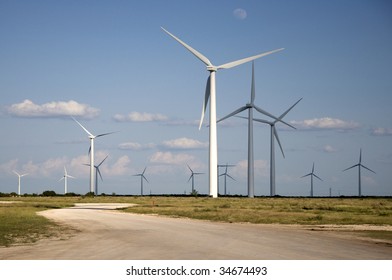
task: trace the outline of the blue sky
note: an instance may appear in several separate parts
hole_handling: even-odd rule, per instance
[[[22,178],[22,193],[42,193],[45,189],[63,193],[63,182],[57,181],[62,177],[64,165],[75,178],[68,181],[69,192],[86,193],[89,189],[88,153],[89,143],[86,133],[70,118],[71,114],[94,134],[119,131],[95,140],[96,163],[109,156],[101,167],[103,182],[99,182],[100,193],[140,194],[140,177],[133,177],[147,166],[145,175],[150,182],[144,184],[145,193],[190,193],[188,163],[195,172],[206,173],[195,178],[195,187],[201,193],[208,193],[208,128],[204,126],[199,132],[198,126],[208,73],[201,62],[161,30],[162,26],[205,55],[215,64],[221,64],[281,47],[286,50],[255,60],[256,105],[278,116],[299,99],[304,98],[284,119],[298,128],[294,131],[279,124],[278,129],[286,159],[276,149],[277,195],[310,195],[310,179],[300,177],[310,172],[314,161],[316,174],[324,181],[315,181],[315,196],[329,195],[330,187],[333,195],[358,195],[357,170],[342,171],[358,162],[360,148],[362,148],[362,163],[378,174],[362,171],[362,194],[367,195],[392,195],[392,110],[392,81],[391,76],[392,54],[392,5],[389,1],[163,1],[8,1],[0,0],[0,124],[2,131],[0,146],[0,192],[17,191],[17,178],[13,171],[30,174]],[[247,130],[246,120],[232,118],[218,125],[218,163],[237,165],[229,169],[229,173],[236,181],[228,180],[227,190],[232,194],[246,194]],[[235,68],[217,71],[217,116],[222,117],[250,101],[251,62]],[[269,126],[255,123],[255,195],[269,195]]]

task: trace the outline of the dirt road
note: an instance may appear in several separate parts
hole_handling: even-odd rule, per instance
[[[353,238],[333,232],[312,231],[299,227],[288,226],[218,223],[213,222],[130,214],[111,210],[119,205],[85,204],[71,208],[50,210],[42,212],[44,216],[80,230],[70,238],[63,240],[42,240],[33,245],[4,248],[0,248],[0,259],[47,259],[77,260],[98,259],[105,260],[138,259],[256,259],[282,260],[293,259],[299,260],[324,259],[342,260],[347,259],[392,259],[392,247],[384,244],[378,244]]]

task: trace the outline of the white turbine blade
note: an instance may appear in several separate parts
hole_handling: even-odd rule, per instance
[[[107,135],[117,133],[115,132],[110,132],[108,133],[100,134],[96,136],[96,138],[99,137]]]
[[[249,57],[238,60],[221,65],[216,68],[218,69],[226,69],[234,67],[250,61],[257,59],[261,57],[266,56],[273,53],[283,50],[285,48],[282,48],[278,49],[270,51],[264,53]]]
[[[203,101],[201,117],[199,126],[199,130],[201,129],[202,123],[203,123],[206,109],[210,96],[210,75],[207,80],[205,94],[204,101]]]
[[[108,155],[96,166],[100,167],[101,164],[107,159]]]
[[[20,177],[23,177],[29,174],[30,173],[27,173],[20,175]]]
[[[212,66],[212,64],[209,60],[209,59],[199,52],[178,38],[162,27],[161,28],[161,29],[178,42],[191,52],[193,54],[204,63],[209,66]]]
[[[359,164],[355,164],[357,165],[354,165],[350,167],[343,170],[342,172],[346,171],[355,167],[359,166]]]
[[[57,181],[59,181],[64,180],[64,176],[62,177]]]
[[[255,118],[253,118],[253,120],[259,122],[271,125],[274,123],[271,122],[266,120]],[[238,118],[248,119],[248,117],[246,117],[238,116]]]
[[[101,179],[102,182],[103,180],[103,179],[100,171],[98,167],[96,167],[96,169]]]
[[[76,179],[76,177],[66,174],[68,175],[65,177]]]
[[[289,111],[295,107],[303,98],[300,99],[295,103],[287,110],[280,116],[279,115],[279,120],[283,119]],[[290,125],[292,128],[296,129],[296,128]]]
[[[274,136],[277,141],[283,156],[285,159],[285,155],[280,141],[279,138],[277,131],[275,126],[274,125],[273,130]]]
[[[285,122],[284,121],[279,119],[273,115],[266,111],[262,109],[255,105],[253,107],[259,112],[262,114],[263,114],[272,118],[285,124],[289,126],[291,126]]]
[[[252,60],[252,76],[251,91],[251,104],[253,104],[255,99],[255,88],[254,73],[254,63]]]
[[[374,172],[372,173],[376,174],[376,172],[361,164],[361,168],[362,167],[368,170],[369,171]]]
[[[245,106],[242,107],[236,110],[224,117],[218,120],[217,123],[218,123],[226,119],[239,113],[249,108]]]
[[[78,124],[79,124],[79,125],[89,136],[94,137],[94,135],[87,130],[84,126],[73,117],[72,117],[74,121]]]
[[[18,172],[14,171],[13,171],[17,176],[21,176]]]

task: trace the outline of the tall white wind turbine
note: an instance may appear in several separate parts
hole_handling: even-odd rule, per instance
[[[313,177],[315,177],[320,180],[323,181],[323,180],[314,173],[314,164],[313,162],[312,172],[301,177],[302,178],[309,176],[311,176],[311,189],[310,196],[313,197]]]
[[[99,169],[100,165],[101,166],[108,156],[108,154],[99,164],[94,166],[95,170],[95,194],[96,194],[100,193],[98,191],[98,173],[101,179],[102,182],[103,180],[100,170]],[[86,164],[84,165],[90,166],[90,164]]]
[[[217,121],[218,123],[243,111],[248,110],[248,172],[247,176],[248,182],[248,197],[253,198],[254,196],[254,162],[253,125],[253,108],[260,113],[275,119],[276,122],[280,121],[287,125],[293,127],[291,125],[286,123],[280,119],[276,117],[264,110],[254,104],[255,98],[255,90],[254,67],[254,63],[252,63],[252,71],[251,94],[251,101],[244,106],[243,106],[222,118]]]
[[[350,169],[358,166],[358,188],[359,196],[362,196],[361,185],[361,167],[367,169],[369,171],[373,172],[375,174],[377,173],[362,164],[361,161],[362,153],[362,149],[360,149],[359,163],[352,166],[343,170],[343,172],[348,170]]]
[[[225,170],[226,171],[218,176],[224,176],[224,195],[228,194],[227,193],[227,177],[228,177],[235,181],[235,180],[232,176],[228,174],[228,167],[231,165],[226,164],[225,166],[224,164]]]
[[[90,132],[80,123],[74,118],[72,117],[75,122],[87,133],[90,140],[90,184],[90,192],[94,192],[94,194],[98,194],[94,191],[95,186],[94,181],[94,157],[94,139],[103,136],[108,135],[114,133],[114,132],[105,133],[94,136],[96,135],[94,135]]]
[[[141,178],[141,196],[143,196],[143,181],[144,179],[147,183],[148,181],[147,179],[144,175],[147,167],[146,166],[142,173],[136,174],[132,176],[140,176]]]
[[[60,178],[59,181],[64,180],[64,194],[67,194],[68,193],[67,184],[67,178],[74,178],[74,179],[76,178],[68,174],[65,165],[64,167],[64,173],[63,177]]]
[[[270,144],[270,196],[275,196],[276,194],[276,190],[275,169],[275,138],[278,143],[283,156],[285,158],[284,152],[281,143],[279,139],[278,133],[276,129],[276,123],[284,118],[288,112],[302,100],[302,98],[301,98],[281,115],[278,118],[278,120],[270,121],[265,120],[256,118],[254,118],[254,121],[269,124],[271,129]],[[295,129],[296,128],[290,125],[291,127]]]
[[[191,169],[189,165],[187,165],[189,169],[191,172],[191,174],[188,180],[188,183],[192,178],[192,194],[194,191],[194,176],[196,175],[200,175],[205,173],[201,173],[195,172]]]
[[[210,98],[209,140],[209,195],[215,198],[218,196],[218,188],[217,183],[218,178],[217,167],[218,163],[217,142],[216,112],[216,88],[215,73],[221,69],[228,69],[242,64],[259,58],[282,50],[283,48],[263,53],[217,66],[213,65],[208,58],[163,28],[161,27],[166,33],[182,45],[206,65],[207,69],[210,73],[209,77],[207,81],[205,96],[202,108],[201,121],[200,119],[199,130],[203,122],[207,104]]]
[[[22,174],[17,173],[19,172],[13,171],[18,177],[18,195],[21,195],[21,177],[23,177],[27,175],[28,175],[28,173]]]

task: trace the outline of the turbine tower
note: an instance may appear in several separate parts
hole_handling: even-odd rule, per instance
[[[22,174],[17,173],[19,172],[13,171],[18,177],[18,195],[21,195],[21,177],[23,177],[27,175],[28,175],[28,173]]]
[[[324,181],[314,173],[314,164],[313,162],[312,172],[301,177],[302,178],[309,176],[311,176],[311,190],[310,194],[312,198],[313,196],[313,177],[315,177],[322,181]]]
[[[225,168],[225,172],[218,176],[224,176],[224,195],[228,194],[227,193],[226,182],[227,184],[227,177],[228,177],[235,181],[235,180],[232,176],[228,174],[228,167],[231,166],[227,164],[222,166],[226,167]]]
[[[60,178],[59,181],[64,180],[64,194],[67,194],[68,190],[67,189],[67,178],[74,178],[74,179],[76,178],[68,174],[65,165],[64,167],[64,173],[63,177]]]
[[[274,119],[276,122],[281,121],[287,125],[293,127],[292,126],[284,122],[280,119],[267,112],[254,104],[255,96],[255,91],[254,68],[254,64],[252,61],[252,71],[251,94],[251,100],[250,102],[217,121],[219,124],[219,122],[237,114],[243,111],[248,110],[248,177],[247,175],[248,181],[248,197],[253,198],[254,196],[254,160],[253,127],[253,109],[261,113]]]
[[[80,123],[74,118],[72,117],[75,122],[87,133],[90,140],[90,151],[89,149],[90,155],[90,192],[94,192],[96,196],[97,192],[96,194],[94,191],[95,186],[94,181],[94,166],[95,168],[94,161],[94,139],[103,136],[108,135],[114,133],[114,132],[107,133],[96,135],[97,136],[94,135],[90,132]]]
[[[183,46],[205,64],[210,74],[207,80],[204,102],[203,102],[201,118],[199,128],[200,129],[203,122],[204,116],[209,99],[210,99],[209,140],[209,195],[215,198],[218,196],[218,187],[217,185],[218,175],[216,167],[218,164],[217,139],[216,114],[216,88],[215,73],[221,69],[228,69],[242,64],[259,58],[282,50],[284,49],[279,49],[267,52],[257,55],[238,60],[217,66],[213,65],[208,58],[163,28],[162,26],[161,29]]]
[[[189,169],[191,172],[191,174],[188,180],[188,183],[192,178],[192,194],[194,191],[194,175],[200,175],[205,173],[199,173],[195,172],[191,169],[189,165],[187,165]]]
[[[302,98],[301,98],[287,110],[281,115],[279,116],[278,120],[270,121],[255,118],[254,121],[269,124],[271,129],[270,144],[270,196],[275,196],[276,194],[276,190],[275,169],[275,138],[278,143],[283,156],[285,158],[284,152],[281,143],[279,139],[278,133],[276,129],[276,123],[284,118],[288,112],[302,100]],[[291,127],[295,129],[296,128],[290,125]]]
[[[352,166],[343,170],[343,172],[348,170],[350,169],[358,166],[358,186],[359,196],[362,196],[361,189],[361,167],[362,167],[376,174],[377,173],[368,168],[361,163],[362,151],[362,149],[360,149],[359,163]]]
[[[98,165],[94,165],[95,171],[95,194],[98,194],[98,173],[101,179],[102,182],[103,180],[100,170],[99,169],[100,165],[101,166],[108,156],[108,154]],[[91,165],[89,164],[83,164],[89,166]]]
[[[147,178],[144,176],[144,174],[146,170],[147,167],[145,167],[144,171],[141,173],[133,175],[134,176],[140,176],[141,178],[141,196],[143,196],[143,180],[146,180],[148,182]]]

